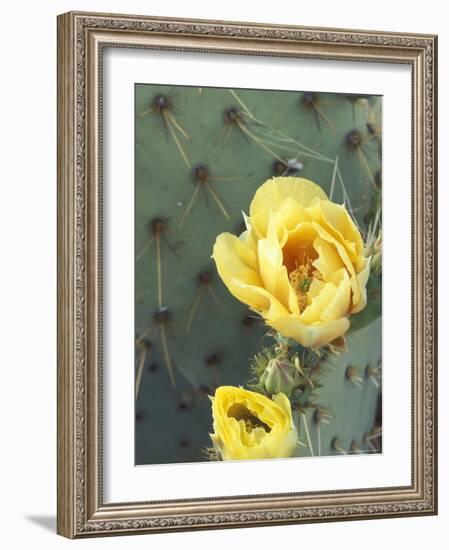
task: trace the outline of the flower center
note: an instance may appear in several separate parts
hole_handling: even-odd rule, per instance
[[[303,264],[298,266],[289,273],[289,280],[296,294],[300,312],[302,313],[308,304],[308,298],[307,294],[314,279],[321,279],[321,275],[318,270],[315,269],[310,258],[307,258]]]
[[[244,405],[239,403],[235,403],[229,408],[227,413],[229,417],[235,418],[239,423],[243,422],[247,433],[251,433],[255,428],[262,428],[267,434],[271,431],[270,427]]]

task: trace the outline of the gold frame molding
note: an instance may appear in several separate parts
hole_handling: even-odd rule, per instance
[[[58,495],[57,533],[72,538],[91,536],[237,527],[436,514],[437,510],[437,263],[437,125],[437,36],[429,35],[330,29],[215,21],[162,18],[124,15],[71,12],[58,16]],[[403,487],[265,495],[135,503],[104,504],[102,493],[102,188],[101,128],[102,52],[104,47],[123,47],[356,61],[408,64],[412,70],[412,270],[412,413],[412,485]]]

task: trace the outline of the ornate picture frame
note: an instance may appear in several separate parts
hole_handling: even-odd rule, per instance
[[[71,538],[112,535],[272,525],[326,521],[429,515],[437,513],[437,141],[437,36],[429,35],[314,28],[246,23],[162,18],[139,16],[69,12],[58,17],[58,512],[57,529],[59,534]],[[412,288],[411,443],[411,484],[406,486],[314,491],[309,492],[153,500],[150,489],[146,502],[104,502],[103,391],[103,174],[102,127],[103,52],[107,48],[179,51],[276,57],[406,65],[411,68],[412,174],[411,232],[412,236]]]

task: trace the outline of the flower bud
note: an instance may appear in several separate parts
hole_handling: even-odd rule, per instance
[[[371,257],[371,272],[376,276],[380,275],[382,268],[382,235],[381,230],[376,239],[372,242],[373,243],[366,248],[366,255]]]
[[[380,237],[379,237],[374,244],[374,252],[371,263],[371,268],[373,272],[375,275],[379,275],[381,273],[382,265],[382,242]]]
[[[281,392],[288,396],[297,388],[301,380],[301,376],[298,368],[290,362],[286,360],[274,358],[270,360],[260,379],[260,383],[267,393],[271,395],[276,394]]]

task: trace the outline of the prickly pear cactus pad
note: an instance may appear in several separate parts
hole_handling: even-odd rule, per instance
[[[381,282],[382,215],[382,97],[318,92],[211,88],[138,84],[135,88],[135,463],[143,464],[338,455],[382,452],[382,355]]]

